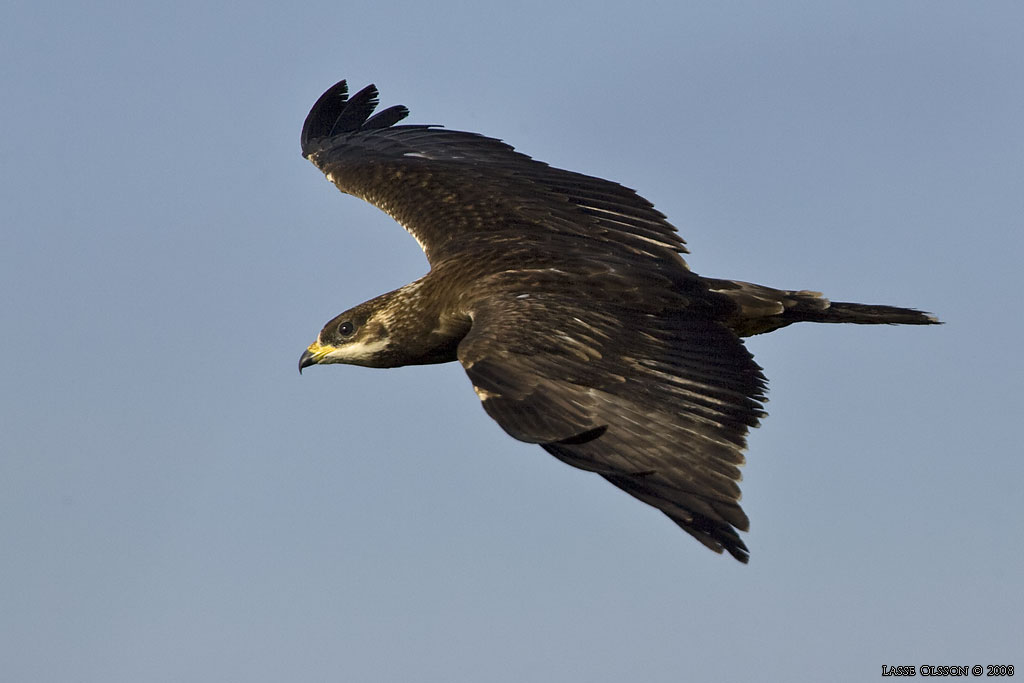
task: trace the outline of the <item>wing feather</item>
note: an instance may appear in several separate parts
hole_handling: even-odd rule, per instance
[[[472,326],[457,352],[488,414],[515,438],[537,444],[567,464],[596,473],[633,496],[657,508],[708,547],[746,561],[748,553],[737,531],[749,528],[740,504],[739,478],[747,432],[763,414],[765,377],[739,339],[720,323],[685,311],[624,308],[606,301],[589,301],[585,307],[558,288],[521,298],[513,287],[480,302],[472,312]]]
[[[684,243],[664,215],[631,189],[606,180],[556,168],[518,152],[504,142],[477,134],[421,125],[394,125],[409,112],[400,105],[370,116],[378,103],[376,87],[369,86],[348,99],[344,80],[327,91],[312,108],[302,131],[302,151],[341,191],[362,198],[391,215],[418,240],[432,264],[468,252],[487,252],[496,245],[514,246],[518,262],[545,255],[552,235],[577,237],[574,249],[598,260],[624,250],[640,261],[661,262],[670,260],[675,268],[686,266],[679,254],[685,251]]]

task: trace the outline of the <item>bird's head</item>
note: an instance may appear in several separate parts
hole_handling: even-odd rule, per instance
[[[388,321],[388,308],[376,299],[355,307],[335,317],[324,326],[316,339],[300,357],[299,372],[312,365],[340,363],[373,367],[390,367],[394,365]]]

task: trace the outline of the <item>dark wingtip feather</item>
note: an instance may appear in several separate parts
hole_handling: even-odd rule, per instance
[[[317,149],[317,141],[337,135],[363,130],[375,130],[389,127],[408,116],[409,112],[406,107],[399,105],[390,107],[372,115],[378,104],[378,89],[372,84],[367,86],[349,98],[346,80],[342,80],[326,91],[314,104],[304,123],[301,136],[302,156],[307,157]]]
[[[378,91],[374,84],[370,84],[352,96],[338,113],[328,135],[332,136],[347,132],[352,132],[360,129],[376,108],[378,104]]]
[[[362,130],[383,129],[391,126],[405,118],[410,114],[408,108],[402,105],[395,105],[379,112],[375,114],[365,121],[361,127]]]
[[[748,551],[745,547],[741,548],[729,546],[726,549],[734,559],[743,564],[748,564],[750,556]]]
[[[345,108],[348,92],[346,80],[341,80],[330,88],[320,96],[311,109],[304,122],[300,139],[303,156],[307,156],[311,149],[311,142],[322,138],[328,137],[338,115]]]
[[[750,551],[737,532],[737,528],[744,531],[748,530],[749,526],[745,516],[738,506],[732,506],[743,518],[728,522],[721,520],[714,520],[698,514],[681,517],[664,510],[665,514],[680,527],[708,548],[721,555],[724,551],[743,564],[749,563]],[[736,521],[741,523],[733,528]]]

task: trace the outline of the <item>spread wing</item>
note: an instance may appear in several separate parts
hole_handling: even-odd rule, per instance
[[[612,182],[547,166],[492,138],[432,126],[396,125],[409,111],[393,106],[374,115],[378,91],[371,85],[349,98],[344,80],[327,91],[313,107],[302,130],[302,151],[341,191],[362,198],[388,213],[417,239],[435,271],[442,265],[460,276],[460,310],[472,317],[471,329],[458,345],[458,354],[487,412],[514,438],[538,444],[567,464],[597,473],[635,497],[658,508],[708,547],[746,562],[748,553],[736,530],[748,529],[737,484],[746,434],[760,417],[765,378],[737,337],[721,323],[723,302],[683,262],[684,243],[662,214],[632,190]]]
[[[686,268],[679,253],[685,251],[683,241],[661,213],[630,189],[605,180],[555,168],[517,152],[504,142],[476,134],[422,125],[394,125],[409,113],[404,106],[391,107],[371,116],[377,104],[377,90],[372,84],[348,99],[346,81],[341,81],[323,94],[310,111],[301,133],[302,152],[343,192],[360,197],[388,213],[417,239],[432,264],[470,251],[479,258],[515,250],[518,262],[550,252],[553,247],[587,253],[590,258],[625,255],[656,270]]]
[[[607,284],[588,280],[571,289],[538,291],[530,279],[507,272],[501,292],[483,301],[472,311],[472,327],[458,347],[458,355],[486,411],[514,438],[538,444],[567,464],[596,473],[638,499],[657,508],[712,550],[725,550],[744,563],[749,556],[736,530],[747,530],[749,521],[739,505],[739,481],[746,433],[759,419],[766,381],[748,351],[729,329],[701,314],[619,299],[609,301]],[[588,298],[587,287],[599,288],[602,298]],[[564,291],[575,291],[581,298],[568,298]]]

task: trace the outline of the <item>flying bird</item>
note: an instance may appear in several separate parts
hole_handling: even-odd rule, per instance
[[[379,91],[371,84],[349,98],[345,80],[326,91],[312,107],[301,132],[301,153],[344,193],[359,197],[389,214],[416,239],[428,258],[431,271],[412,283],[358,305],[330,320],[300,358],[299,371],[314,364],[342,363],[381,368],[460,361],[486,411],[514,439],[537,444],[564,463],[597,474],[665,515],[711,550],[748,562],[749,550],[737,532],[749,529],[738,486],[748,431],[764,416],[766,378],[741,339],[799,322],[928,325],[940,321],[912,308],[832,302],[816,292],[781,290],[750,283],[697,276],[684,261],[685,244],[667,218],[633,190],[607,180],[549,166],[494,138],[430,125],[396,125],[410,113],[403,105],[376,112]]]

